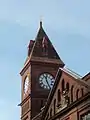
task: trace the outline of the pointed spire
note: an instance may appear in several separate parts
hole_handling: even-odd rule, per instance
[[[40,19],[40,28],[42,28],[42,21]]]
[[[61,60],[58,54],[52,44],[47,35],[42,26],[42,20],[40,20],[40,27],[38,31],[37,35],[34,42],[33,46],[31,50],[31,56],[30,54],[32,61],[33,59],[33,57],[41,57],[43,60],[44,57],[49,59],[58,60],[59,60],[59,64],[60,64],[62,68],[64,65],[63,61]]]

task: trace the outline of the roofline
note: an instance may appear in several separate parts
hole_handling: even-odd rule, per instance
[[[65,68],[58,68],[60,69],[74,78],[77,79],[79,78],[80,79],[83,77],[70,69],[68,68],[63,67]]]
[[[81,78],[83,79],[89,75],[90,75],[90,72],[86,74]]]
[[[90,89],[90,85],[88,85],[88,83],[82,80],[82,77],[78,78],[76,78],[67,71],[67,72],[62,68],[58,68],[60,69],[67,74],[74,78],[74,80],[82,84],[82,86],[83,86]]]

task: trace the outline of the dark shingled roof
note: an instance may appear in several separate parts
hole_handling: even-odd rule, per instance
[[[42,22],[40,22],[40,27],[37,35],[35,39],[35,42],[32,49],[31,54],[31,58],[34,57],[39,57],[46,58],[44,57],[51,59],[52,59],[55,60],[53,59],[57,60],[55,59],[59,60],[61,65],[64,66],[64,64],[62,60],[60,58],[52,44],[44,30],[42,26]],[[44,56],[42,50],[42,48],[43,50],[42,45],[43,40],[44,36],[47,41],[47,51],[48,51],[47,55]]]

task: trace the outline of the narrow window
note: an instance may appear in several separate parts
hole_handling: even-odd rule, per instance
[[[69,91],[69,83],[67,82],[66,86],[66,90]]]
[[[84,92],[83,87],[82,89],[81,87],[81,92],[83,98]]]
[[[59,103],[61,99],[60,90],[59,88],[58,90],[57,97],[58,103]]]
[[[54,115],[56,112],[56,98],[54,101]]]
[[[74,86],[72,84],[71,91],[71,102],[73,102],[73,90]]]
[[[63,78],[62,83],[62,92],[63,92],[65,88],[64,87],[64,83],[65,85],[64,80]]]
[[[76,94],[76,100],[78,100],[79,96],[79,89],[77,89]]]

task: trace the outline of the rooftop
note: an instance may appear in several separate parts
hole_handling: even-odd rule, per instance
[[[68,68],[60,68],[61,70],[69,74],[76,79],[81,79],[83,77],[80,75]]]

